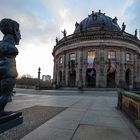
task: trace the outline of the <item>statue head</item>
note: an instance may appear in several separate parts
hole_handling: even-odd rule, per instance
[[[21,38],[21,36],[19,28],[19,24],[15,21],[10,19],[5,18],[1,20],[0,23],[0,28],[1,32],[5,35],[11,34],[15,36],[14,37],[16,45],[18,45]]]

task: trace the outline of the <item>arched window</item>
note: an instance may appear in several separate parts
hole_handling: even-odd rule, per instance
[[[76,58],[76,54],[75,53],[71,53],[69,57],[70,57],[69,60],[69,68],[73,68],[71,69],[75,68]]]
[[[130,53],[126,53],[125,58],[126,61],[130,61],[131,59],[131,54]]]
[[[62,64],[63,62],[63,60],[61,56],[59,59],[59,64]]]
[[[96,72],[95,68],[88,68],[86,71],[86,83],[87,87],[96,87]]]
[[[109,51],[108,54],[108,59],[115,59],[116,57],[116,52],[114,51]]]

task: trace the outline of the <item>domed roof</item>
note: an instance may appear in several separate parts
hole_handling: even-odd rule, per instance
[[[74,33],[89,31],[96,30],[104,30],[117,31],[121,31],[121,30],[117,22],[117,18],[116,17],[113,19],[110,17],[105,15],[105,13],[101,13],[100,9],[99,12],[94,12],[93,10],[91,15],[88,15],[88,17],[81,21],[80,24],[76,22],[75,27],[76,27]]]

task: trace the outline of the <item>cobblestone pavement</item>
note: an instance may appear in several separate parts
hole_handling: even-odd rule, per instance
[[[38,127],[43,124],[50,119],[56,115],[61,112],[65,109],[67,108],[62,107],[58,107],[42,106],[33,106],[31,107],[22,109],[22,110],[19,111],[22,112],[23,119],[23,123],[22,124],[7,131],[4,131],[6,132],[0,134],[0,140],[15,140],[19,139],[23,137]]]
[[[14,97],[12,102],[7,105],[7,110],[18,110],[36,105],[45,106],[64,107],[68,107],[68,108],[51,119],[27,135],[20,140],[80,140],[139,140],[139,132],[135,128],[121,112],[116,109],[117,101],[117,93],[113,91],[114,92],[108,91],[84,91],[84,93],[79,91],[50,91],[41,91],[27,90],[23,90],[17,89],[17,93]]]

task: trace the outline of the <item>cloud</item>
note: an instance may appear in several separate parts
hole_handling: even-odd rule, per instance
[[[126,8],[125,13],[124,13],[126,21],[127,29],[129,32],[134,34],[135,29],[138,28],[136,29],[140,28],[140,1],[138,0],[133,0],[130,5]]]
[[[19,46],[16,47],[19,49],[19,54],[17,57],[17,68],[20,75],[25,74],[23,73],[28,73],[34,76],[38,76],[36,75],[37,73],[36,71],[40,65],[41,69],[42,67],[42,74],[51,74],[52,76],[53,70],[53,58],[51,53],[53,48],[53,42],[56,42],[52,40],[54,38],[57,25],[54,21],[53,17],[51,18],[44,12],[46,11],[40,11],[43,9],[43,5],[35,5],[31,0],[27,1],[28,0],[22,1],[16,0],[10,1],[6,0],[2,2],[1,3],[0,8],[1,10],[0,15],[0,19],[5,18],[11,18],[19,22],[22,36],[22,39]],[[0,34],[1,38],[4,35]],[[32,6],[30,5],[28,4],[32,4]]]

